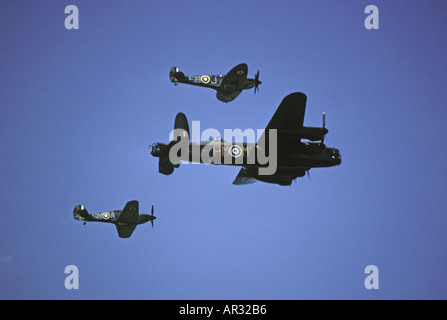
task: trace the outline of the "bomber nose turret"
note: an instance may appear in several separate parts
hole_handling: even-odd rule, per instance
[[[334,149],[334,156],[336,161],[338,165],[341,164],[341,155],[338,149]]]

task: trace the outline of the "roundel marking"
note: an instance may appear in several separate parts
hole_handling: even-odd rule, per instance
[[[110,217],[110,213],[108,212],[103,212],[101,215],[104,220],[108,220]]]
[[[208,84],[210,81],[210,77],[206,75],[202,75],[201,78],[200,77],[202,83],[204,84]]]
[[[232,156],[236,158],[241,156],[242,154],[242,150],[240,146],[234,145],[230,147],[230,152],[231,156]]]
[[[236,73],[238,75],[244,75],[245,74],[245,70],[237,70]]]

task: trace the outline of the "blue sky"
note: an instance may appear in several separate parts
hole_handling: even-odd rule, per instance
[[[446,43],[445,39],[447,4],[439,1],[173,1],[74,1],[3,1],[0,5],[0,169],[2,217],[0,227],[0,298],[9,299],[447,299],[446,166]],[[239,169],[227,166],[183,165],[170,176],[158,174],[158,159],[149,156],[148,144],[167,141],[177,112],[184,112],[190,121],[201,121],[201,128],[264,129],[280,102],[290,92],[303,91],[308,97],[305,125],[321,126],[321,114],[326,111],[327,145],[341,150],[343,162],[340,167],[310,170],[310,179],[303,177],[289,187],[261,183],[245,186],[231,185]],[[260,69],[260,93],[246,91],[230,104],[220,103],[212,90],[182,85],[174,87],[167,76],[172,65],[189,74],[224,74],[241,61],[248,64],[250,77]],[[85,226],[72,218],[73,207],[80,202],[91,212],[123,208],[127,200],[140,200],[140,211],[147,213],[155,203],[155,229],[148,224],[138,226],[130,239],[120,239],[112,225],[90,223]],[[364,29],[365,7],[372,3],[379,8],[379,30]],[[365,290],[365,267],[372,264],[379,268],[380,290]],[[65,8],[72,3],[79,8],[79,30],[64,29]],[[65,266],[76,265],[79,269],[79,290],[65,290]]]

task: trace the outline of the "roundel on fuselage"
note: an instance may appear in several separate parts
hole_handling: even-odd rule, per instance
[[[229,151],[230,151],[231,156],[236,157],[240,157],[242,154],[242,150],[240,146],[234,145],[232,146],[231,146]]]
[[[201,78],[200,77],[202,83],[204,84],[208,84],[210,81],[210,77],[207,75],[202,75]]]

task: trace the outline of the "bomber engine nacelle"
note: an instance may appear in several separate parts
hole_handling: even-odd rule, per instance
[[[312,141],[319,141],[324,142],[325,135],[328,133],[328,129],[325,128],[325,113],[323,113],[322,123],[322,127],[306,127],[304,126],[300,128],[283,129],[281,132],[288,134],[297,136],[297,138],[302,139],[306,139]]]
[[[291,135],[295,135],[298,137],[297,138],[310,140],[311,141],[323,141],[325,136],[328,132],[329,131],[325,128],[319,127],[301,127],[303,128],[285,129],[280,131]]]

